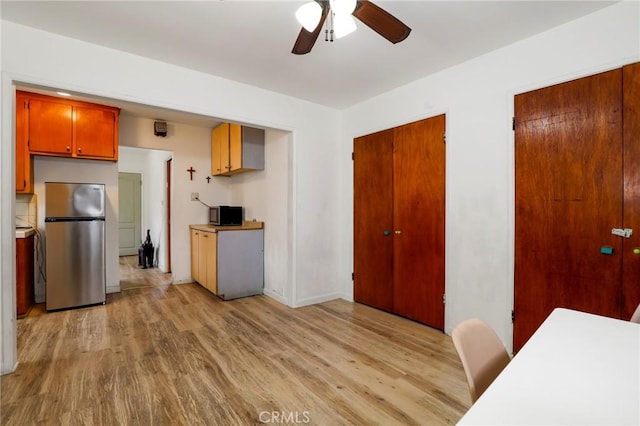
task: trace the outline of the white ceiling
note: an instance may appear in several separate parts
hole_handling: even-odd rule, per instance
[[[402,85],[608,6],[616,1],[373,1],[413,29],[406,41],[393,45],[358,21],[358,31],[332,43],[325,42],[322,34],[310,54],[298,56],[290,53],[300,28],[294,17],[295,10],[306,1],[247,1],[243,0],[197,1],[15,1],[1,0],[1,19],[226,78],[339,109],[343,109]],[[133,105],[124,106],[123,112],[155,119],[154,112],[132,111]]]

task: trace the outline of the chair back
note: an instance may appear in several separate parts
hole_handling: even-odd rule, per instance
[[[640,324],[640,303],[629,320],[632,322]]]
[[[510,361],[510,357],[498,336],[488,324],[479,319],[469,319],[462,322],[455,327],[452,333],[453,342],[460,358],[466,375],[472,402],[476,401]]]

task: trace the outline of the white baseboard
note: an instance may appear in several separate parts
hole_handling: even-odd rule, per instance
[[[265,295],[277,301],[282,304],[289,306],[285,298],[281,294],[277,293],[270,289],[265,288],[263,291],[264,295]]]
[[[337,292],[335,293],[331,293],[324,295],[303,299],[297,300],[290,306],[296,308],[312,305],[321,303],[336,299],[343,298],[343,294]]]

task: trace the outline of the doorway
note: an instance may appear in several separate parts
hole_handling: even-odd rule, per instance
[[[121,290],[138,287],[167,284],[172,282],[170,263],[170,243],[168,226],[171,209],[169,201],[171,197],[171,172],[170,167],[173,153],[169,151],[121,146],[119,150],[118,170],[119,174],[119,210],[123,227],[128,226],[128,210],[131,199],[139,200],[140,220],[141,224],[136,236],[134,250],[121,251],[119,262]],[[149,233],[153,247],[153,264],[148,264],[149,259],[139,259],[138,250]],[[125,228],[121,233],[121,245],[126,245],[128,236],[124,234],[129,230]]]

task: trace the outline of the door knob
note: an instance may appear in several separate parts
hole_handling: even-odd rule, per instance
[[[640,248],[634,248],[633,250],[633,254],[636,255],[640,255]]]

